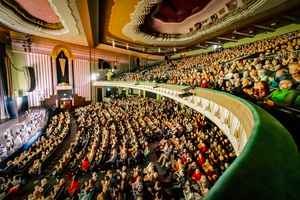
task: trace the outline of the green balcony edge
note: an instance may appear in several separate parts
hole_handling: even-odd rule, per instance
[[[290,133],[271,115],[261,108],[243,99],[224,92],[215,91],[208,89],[204,90],[215,93],[217,92],[239,100],[250,109],[253,115],[255,124],[247,143],[242,152],[223,174],[211,189],[205,200],[221,200],[225,199],[235,200],[258,199],[287,200],[300,199],[300,155],[296,145]],[[198,89],[200,91],[205,89]]]

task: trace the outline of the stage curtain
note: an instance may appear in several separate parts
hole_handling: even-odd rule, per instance
[[[91,84],[91,77],[90,66],[90,62],[89,60],[81,59],[75,59],[74,62],[74,75],[75,93],[78,94],[78,95],[86,98],[86,100],[90,100],[91,98],[91,88],[90,90]]]
[[[5,63],[5,45],[1,43],[0,44],[0,119],[4,119],[7,118],[7,113],[6,102],[5,102],[8,92],[8,84],[7,75],[7,71]]]
[[[28,96],[29,106],[31,107],[40,106],[41,101],[45,99],[45,98],[49,98],[53,93],[52,86],[51,65],[51,56],[49,55],[37,53],[27,53],[26,56],[26,65],[34,68],[36,85],[35,89],[31,92],[28,92]]]

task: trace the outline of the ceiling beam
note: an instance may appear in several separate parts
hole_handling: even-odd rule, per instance
[[[164,56],[162,55],[155,55],[146,53],[136,52],[138,51],[129,50],[117,47],[113,47],[109,45],[105,44],[98,44],[97,47],[97,49],[100,49],[110,51],[116,53],[125,54],[131,56],[135,56],[148,59],[155,60],[160,60],[164,59]]]
[[[236,42],[239,40],[235,39],[234,39],[226,37],[217,37],[217,39],[225,41]]]
[[[288,15],[285,15],[281,17],[285,19],[286,19],[292,22],[296,22],[297,21],[297,17],[292,16]]]
[[[93,38],[93,34],[91,22],[90,14],[88,6],[88,0],[80,0],[76,2],[78,2],[78,5],[80,16],[82,23],[83,27],[86,37],[89,47],[94,47],[95,45],[94,39]]]
[[[206,41],[207,44],[220,45],[221,43],[220,42]]]
[[[252,34],[245,33],[237,31],[234,31],[233,34],[242,36],[247,37],[254,37],[254,35]]]
[[[104,27],[103,25],[104,17],[102,17],[100,19],[100,14],[101,12],[101,16],[104,16],[104,13],[103,8],[106,1],[92,0],[86,0],[88,3],[88,7],[90,15],[90,18],[92,30],[94,44],[94,48],[95,47],[100,43],[103,41],[104,35]]]
[[[271,32],[275,31],[275,29],[267,26],[261,25],[253,25],[254,27],[259,29],[269,31],[273,31]]]
[[[203,49],[207,48],[207,46],[201,45],[197,45],[194,47],[199,48],[203,48]]]

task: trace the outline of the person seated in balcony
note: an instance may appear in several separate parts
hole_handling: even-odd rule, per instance
[[[289,73],[291,76],[294,83],[295,88],[298,90],[300,90],[300,58],[298,63],[293,63],[289,64],[288,69],[289,69]]]
[[[258,100],[262,100],[269,95],[269,87],[267,83],[268,82],[263,81],[259,81],[254,84],[253,90],[253,94],[254,98],[258,101]]]
[[[279,84],[279,88],[271,93],[270,95],[270,99],[277,104],[282,105],[294,106],[300,108],[300,91],[295,89],[293,89],[293,83],[291,79],[287,79],[285,80],[281,80]]]

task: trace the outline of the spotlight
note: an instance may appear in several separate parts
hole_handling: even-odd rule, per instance
[[[92,73],[91,78],[92,81],[96,81],[99,75],[100,74],[94,73]]]

